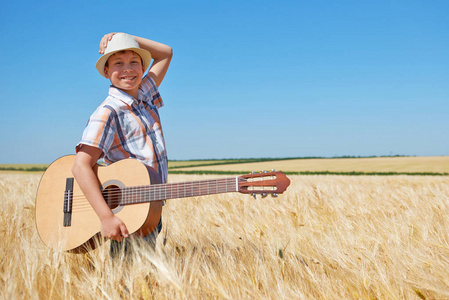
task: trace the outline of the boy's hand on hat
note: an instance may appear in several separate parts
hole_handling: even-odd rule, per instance
[[[104,35],[100,42],[99,48],[100,47],[99,53],[102,54],[104,54],[106,48],[108,43],[116,33],[115,32],[111,33]]]

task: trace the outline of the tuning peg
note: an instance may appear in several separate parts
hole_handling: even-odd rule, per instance
[[[251,195],[255,198],[253,199],[257,199],[257,195],[258,194],[254,193]]]
[[[278,197],[278,194],[276,193],[274,193],[270,196],[274,197]]]
[[[263,198],[267,197],[267,193],[263,193],[262,195],[262,199]]]

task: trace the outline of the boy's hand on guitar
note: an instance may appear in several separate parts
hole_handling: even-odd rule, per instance
[[[105,237],[111,239],[113,239],[119,242],[124,238],[122,237],[129,237],[129,233],[126,226],[121,219],[117,217],[114,215],[110,216],[112,217],[108,217],[102,220],[101,221],[101,234]]]

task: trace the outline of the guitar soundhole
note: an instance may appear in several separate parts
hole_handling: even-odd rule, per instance
[[[108,185],[103,191],[103,196],[109,207],[113,210],[120,206],[121,202],[121,190],[119,186],[115,185]]]

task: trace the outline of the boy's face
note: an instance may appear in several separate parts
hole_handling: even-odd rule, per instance
[[[142,64],[141,57],[133,51],[129,50],[124,50],[126,51],[118,52],[109,57],[105,71],[106,78],[110,79],[111,83],[116,87],[124,91],[133,97],[137,99],[139,85],[140,85],[144,71]]]

